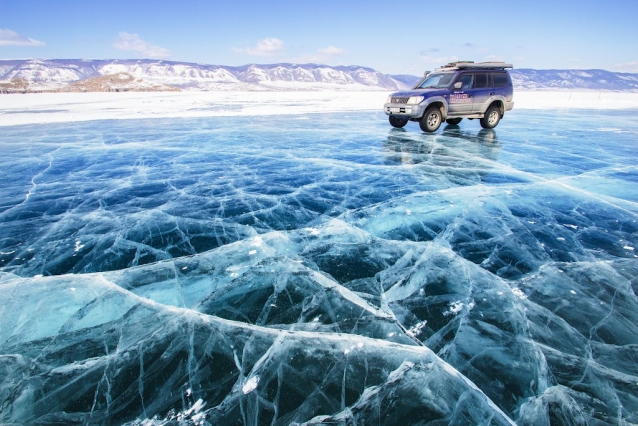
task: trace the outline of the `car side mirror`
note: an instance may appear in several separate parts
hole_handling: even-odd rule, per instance
[[[459,81],[460,82],[456,82],[453,87],[455,89],[461,89],[463,85],[463,83]]]

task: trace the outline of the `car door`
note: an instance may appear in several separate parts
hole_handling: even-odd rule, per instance
[[[473,106],[472,111],[484,113],[489,105],[490,98],[494,95],[494,91],[492,83],[491,74],[484,72],[476,72],[474,77],[473,88],[473,98],[472,102]]]
[[[459,74],[451,87],[452,87],[449,100],[448,115],[455,115],[469,113],[472,111],[472,95],[473,89],[472,89],[474,78],[474,74],[470,72]],[[461,83],[459,89],[454,87],[459,85],[456,83]]]

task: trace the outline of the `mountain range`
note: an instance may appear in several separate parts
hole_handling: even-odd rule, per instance
[[[331,66],[316,64],[252,64],[241,66],[227,66],[147,59],[135,60],[108,60],[27,59],[23,60],[0,60],[0,92],[75,91],[151,91],[182,90],[396,90],[411,88],[421,77],[412,75],[394,75],[384,74],[371,68],[359,66]],[[549,70],[515,69],[510,71],[516,89],[524,90],[561,89],[584,89],[626,91],[638,91],[638,74],[620,73],[601,70]]]

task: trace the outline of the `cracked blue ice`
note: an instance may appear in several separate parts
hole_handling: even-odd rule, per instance
[[[262,117],[102,121],[5,127],[0,137],[0,413],[1,422],[52,424],[527,424],[629,424],[638,422],[638,252],[637,193],[638,124],[633,111],[516,111],[490,132],[469,121],[426,135],[410,124],[404,129],[390,129],[381,113],[360,113]]]

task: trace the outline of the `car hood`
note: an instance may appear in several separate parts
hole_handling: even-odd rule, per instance
[[[421,96],[429,97],[436,96],[441,96],[448,93],[448,89],[415,89],[411,90],[396,92],[391,94],[392,97],[400,97]]]

